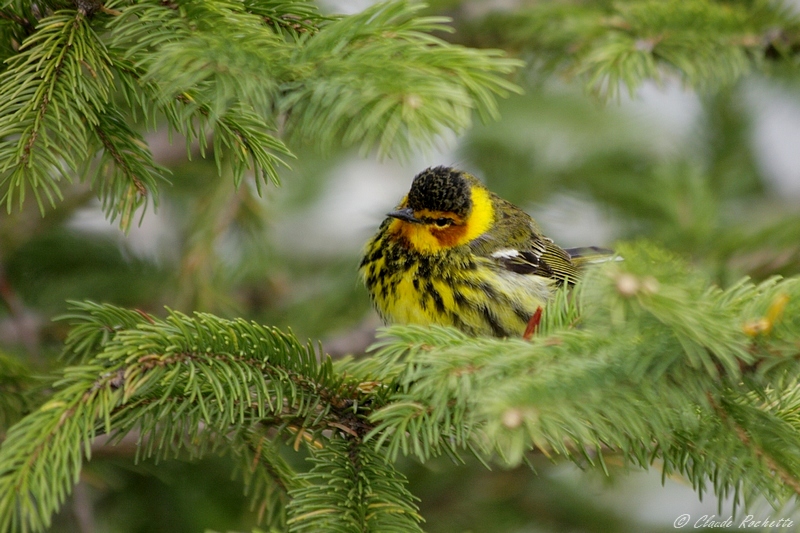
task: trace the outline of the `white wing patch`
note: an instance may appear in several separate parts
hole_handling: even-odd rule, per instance
[[[490,257],[497,259],[512,259],[520,256],[520,251],[513,249],[501,249],[492,253]]]

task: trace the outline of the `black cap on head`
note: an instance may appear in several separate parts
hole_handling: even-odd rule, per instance
[[[407,206],[414,210],[426,209],[434,211],[452,212],[462,217],[466,217],[470,212],[472,205],[470,190],[470,185],[461,172],[449,167],[440,166],[427,169],[416,176],[413,181],[407,199]]]

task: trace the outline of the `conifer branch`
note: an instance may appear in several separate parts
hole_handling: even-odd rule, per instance
[[[13,22],[23,29],[26,35],[30,35],[35,29],[34,25],[25,17],[13,12],[10,8],[6,7],[0,9],[0,18],[2,18]]]
[[[126,231],[130,228],[133,213],[147,201],[147,197],[151,196],[153,206],[157,205],[157,188],[156,181],[164,176],[168,171],[154,162],[152,156],[141,136],[126,125],[122,116],[116,110],[108,110],[98,115],[98,124],[92,129],[102,148],[99,161],[89,163],[89,167],[94,166],[94,172],[89,171],[92,183],[103,201],[103,208],[111,222],[120,214],[120,227]]]
[[[24,199],[26,188],[30,185],[41,210],[45,209],[40,194],[40,186],[52,205],[60,192],[50,173],[54,171],[67,180],[71,179],[67,169],[75,170],[75,163],[63,146],[50,146],[48,130],[61,130],[61,125],[56,123],[62,113],[67,114],[62,118],[74,124],[69,133],[69,139],[77,151],[87,146],[82,118],[75,107],[91,109],[88,99],[93,98],[85,90],[78,94],[70,85],[80,74],[80,62],[86,59],[81,52],[75,53],[77,43],[84,39],[89,29],[84,17],[74,12],[60,12],[39,22],[41,29],[21,44],[22,53],[12,58],[8,69],[0,75],[0,93],[6,96],[0,106],[0,171],[0,186],[7,187],[2,197],[9,211],[17,193],[20,204]],[[84,49],[91,54],[98,51],[90,45]],[[72,98],[83,100],[82,105],[67,101]],[[96,56],[88,60],[95,63],[100,58]],[[27,78],[22,84],[20,78]]]
[[[317,33],[328,22],[336,18],[320,14],[316,6],[310,3],[282,2],[275,2],[263,3],[252,1],[247,1],[247,10],[261,17],[267,25],[272,27],[277,31],[286,33],[296,38],[305,33]]]
[[[153,0],[134,2],[86,2],[39,18],[0,78],[0,185],[7,208],[24,201],[27,190],[33,193],[41,211],[61,198],[60,180],[72,181],[81,169],[81,178],[90,178],[110,219],[120,218],[122,228],[128,229],[134,212],[157,198],[157,182],[165,172],[152,162],[152,155],[127,117],[144,118],[144,125],[157,126],[159,114],[167,118],[170,128],[186,137],[188,148],[196,140],[204,157],[209,129],[213,131],[213,155],[221,175],[223,159],[227,159],[237,186],[251,170],[260,189],[262,181],[278,182],[277,170],[292,153],[276,133],[278,123],[291,139],[323,148],[354,145],[386,155],[406,153],[413,145],[429,145],[448,130],[464,131],[474,110],[484,119],[497,118],[496,98],[520,90],[504,77],[522,64],[494,51],[469,50],[432,37],[427,32],[444,30],[446,19],[416,16],[420,7],[402,2],[381,3],[353,17],[323,17],[311,6],[287,2],[186,1],[176,6]],[[29,20],[22,5],[12,5],[3,12],[11,21]],[[96,148],[100,150],[100,162],[84,165]],[[112,99],[121,93],[125,104]]]
[[[250,495],[251,509],[256,511],[260,523],[285,529],[286,523],[285,507],[289,500],[289,490],[302,486],[303,482],[297,478],[293,470],[280,456],[276,439],[268,437],[263,431],[252,431],[237,435],[230,445],[233,451],[240,459],[240,467],[245,486],[245,494]]]
[[[143,184],[141,179],[135,175],[129,165],[127,165],[120,150],[119,151],[102,129],[96,129],[95,132],[102,143],[113,159],[131,181],[133,186],[138,192],[143,197],[147,196],[147,191]]]
[[[800,476],[796,474],[791,473],[779,463],[777,459],[771,456],[769,451],[768,451],[758,444],[753,442],[748,430],[731,417],[715,398],[709,395],[709,403],[720,418],[723,423],[732,427],[737,437],[746,448],[753,449],[756,456],[763,460],[770,471],[778,475],[781,481],[795,493],[795,495],[800,496]]]
[[[240,320],[226,321],[203,313],[190,317],[173,312],[165,319],[107,305],[77,304],[65,350],[82,363],[66,368],[52,399],[12,428],[0,452],[0,527],[42,529],[70,491],[95,436],[103,432],[118,439],[136,430],[140,456],[201,455],[229,449],[248,465],[242,472],[256,505],[272,523],[286,523],[295,531],[333,527],[403,531],[416,528],[419,517],[402,478],[385,459],[411,453],[423,460],[444,452],[456,458],[463,451],[517,465],[532,451],[605,470],[604,456],[612,454],[645,469],[657,463],[665,474],[683,474],[701,495],[710,480],[718,497],[733,496],[737,502],[762,495],[778,506],[796,491],[800,477],[800,394],[796,379],[800,336],[800,279],[770,280],[757,285],[745,280],[725,290],[708,289],[705,279],[657,249],[641,247],[620,249],[625,261],[593,269],[571,294],[558,292],[545,311],[539,334],[531,340],[472,338],[448,328],[393,327],[376,355],[364,361],[318,359],[315,350],[276,330]],[[294,477],[274,451],[280,437],[288,438],[296,449],[305,443],[315,458],[311,472]]]
[[[422,520],[418,513],[414,497],[407,491],[405,478],[372,449],[353,439],[333,438],[311,460],[314,466],[310,472],[299,476],[307,485],[289,492],[293,499],[288,506],[290,532],[311,531],[408,532],[421,530],[418,525]]]
[[[521,340],[471,339],[453,330],[406,327],[391,327],[376,358],[384,361],[384,372],[393,373],[399,364],[403,368],[394,380],[396,391],[386,406],[370,415],[376,429],[367,437],[393,457],[400,453],[414,455],[425,461],[429,456],[471,448],[483,455],[496,454],[504,461],[517,465],[531,449],[603,468],[603,453],[619,453],[627,462],[647,468],[658,458],[665,473],[678,472],[687,477],[700,493],[711,479],[720,499],[732,493],[749,501],[757,494],[770,498],[777,505],[789,496],[800,478],[800,422],[780,416],[773,404],[756,406],[748,396],[774,389],[778,395],[797,390],[785,380],[797,372],[798,318],[789,312],[774,313],[776,302],[797,308],[800,291],[800,279],[770,280],[757,286],[745,281],[725,291],[703,289],[706,283],[670,258],[649,250],[622,249],[626,261],[591,272],[573,299],[558,298],[544,310],[551,321],[542,334],[527,343]],[[760,315],[772,323],[768,333],[749,334],[747,324]],[[714,406],[736,406],[736,426],[724,419]],[[758,433],[764,440],[742,439]],[[574,315],[580,308],[580,320],[575,328]]]
[[[30,410],[35,404],[32,392],[34,380],[30,370],[16,360],[11,358],[4,354],[0,353],[0,393],[0,443],[3,439],[2,436],[8,428]]]
[[[780,4],[757,2],[734,2],[695,0],[670,3],[641,0],[619,4],[601,4],[586,1],[568,5],[555,2],[544,2],[522,10],[495,13],[486,18],[481,29],[472,28],[465,33],[489,34],[498,37],[492,42],[483,44],[535,52],[537,59],[530,67],[550,73],[554,70],[583,79],[590,90],[604,98],[617,98],[623,89],[632,95],[647,80],[659,82],[671,76],[679,77],[687,86],[705,91],[730,85],[754,69],[763,69],[769,61],[794,61],[800,36],[800,23],[796,15]]]
[[[227,321],[208,315],[186,316],[174,312],[166,319],[158,319],[142,313],[94,304],[76,304],[76,312],[68,318],[78,322],[66,346],[86,362],[66,369],[53,398],[10,430],[0,453],[0,529],[40,530],[48,526],[51,514],[62,504],[77,479],[83,460],[90,458],[91,442],[100,433],[120,438],[134,429],[139,433],[140,455],[163,457],[187,451],[192,455],[202,455],[218,449],[230,439],[240,443],[233,447],[242,455],[248,448],[241,445],[258,426],[270,426],[280,433],[292,428],[315,440],[325,431],[365,434],[371,428],[359,421],[366,397],[358,389],[358,383],[333,374],[330,360],[319,361],[312,346],[302,346],[291,336],[241,320]],[[261,505],[275,508],[275,497],[269,490]],[[275,458],[267,469],[278,473],[282,468]],[[265,485],[272,475],[258,481],[263,497]],[[248,471],[246,478],[251,485],[254,472]]]
[[[332,22],[319,34],[303,40],[297,56],[304,68],[286,85],[287,91],[279,103],[281,111],[286,115],[286,127],[291,136],[305,142],[314,141],[326,150],[341,144],[359,146],[365,151],[376,146],[379,154],[406,153],[413,145],[430,146],[443,130],[463,131],[470,123],[473,109],[485,120],[498,116],[494,96],[504,96],[520,89],[502,77],[520,65],[517,61],[503,58],[501,52],[453,47],[430,35],[434,31],[449,31],[441,17],[413,17],[421,6],[402,2],[378,4],[356,15]],[[328,51],[332,48],[342,51],[332,58]]]
[[[800,279],[772,279],[757,284],[746,279],[723,290],[665,253],[643,246],[619,249],[626,260],[592,270],[576,288],[553,295],[534,339],[473,339],[447,328],[397,327],[385,330],[373,357],[337,361],[275,329],[240,320],[172,313],[165,319],[108,305],[74,304],[60,379],[40,401],[30,371],[0,356],[0,531],[42,531],[69,495],[98,441],[134,443],[138,458],[197,457],[226,452],[234,458],[252,507],[267,527],[295,530],[418,531],[421,519],[414,499],[393,463],[400,453],[425,461],[436,455],[472,453],[484,462],[523,463],[531,453],[605,470],[605,458],[686,478],[701,496],[707,489],[738,504],[765,496],[776,508],[800,492]],[[165,169],[156,164],[140,130],[165,127],[185,137],[188,156],[213,157],[221,179],[202,206],[186,266],[207,269],[181,283],[224,293],[214,282],[213,245],[235,222],[255,220],[251,188],[230,191],[252,177],[257,189],[277,181],[295,143],[326,150],[351,145],[386,156],[434,144],[442,132],[465,130],[476,114],[485,120],[497,117],[497,98],[519,90],[508,78],[523,64],[495,51],[463,48],[433,36],[449,30],[446,18],[421,16],[418,5],[400,1],[378,4],[354,16],[326,16],[305,2],[242,0],[12,2],[0,6],[0,194],[9,211],[32,193],[41,211],[71,194],[65,181],[86,180],[100,199],[107,217],[128,229],[136,212],[156,204]],[[699,91],[730,85],[750,72],[796,61],[800,32],[797,15],[772,2],[635,0],[621,3],[536,3],[522,11],[490,15],[484,24],[498,26],[496,46],[533,54],[532,67],[576,76],[605,98],[674,76]],[[695,186],[680,167],[674,184],[657,183],[633,203],[621,192],[615,198],[679,223],[684,207],[658,193],[686,188],[692,217],[716,202],[712,177]],[[758,228],[746,219],[746,251],[777,243],[796,248],[796,227],[785,220]],[[304,446],[312,457],[311,471],[297,475],[285,457]],[[716,247],[723,255],[742,254],[741,237]],[[5,223],[16,246],[25,240]]]

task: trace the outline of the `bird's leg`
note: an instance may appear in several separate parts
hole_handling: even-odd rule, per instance
[[[527,326],[523,335],[523,340],[529,340],[537,331],[540,324],[543,311],[541,307],[537,307],[537,309],[528,322]]]

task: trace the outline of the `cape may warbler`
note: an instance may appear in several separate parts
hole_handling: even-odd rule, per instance
[[[491,192],[472,175],[449,167],[441,166],[425,170],[415,177],[410,190],[396,209],[388,214],[375,235],[368,243],[359,270],[377,310],[385,322],[404,324],[432,324],[453,326],[471,335],[521,336],[535,314],[537,322],[540,310],[556,286],[574,282],[585,259],[578,259],[579,252],[590,250],[595,257],[611,252],[594,248],[564,250],[543,235],[533,219],[519,208]]]

